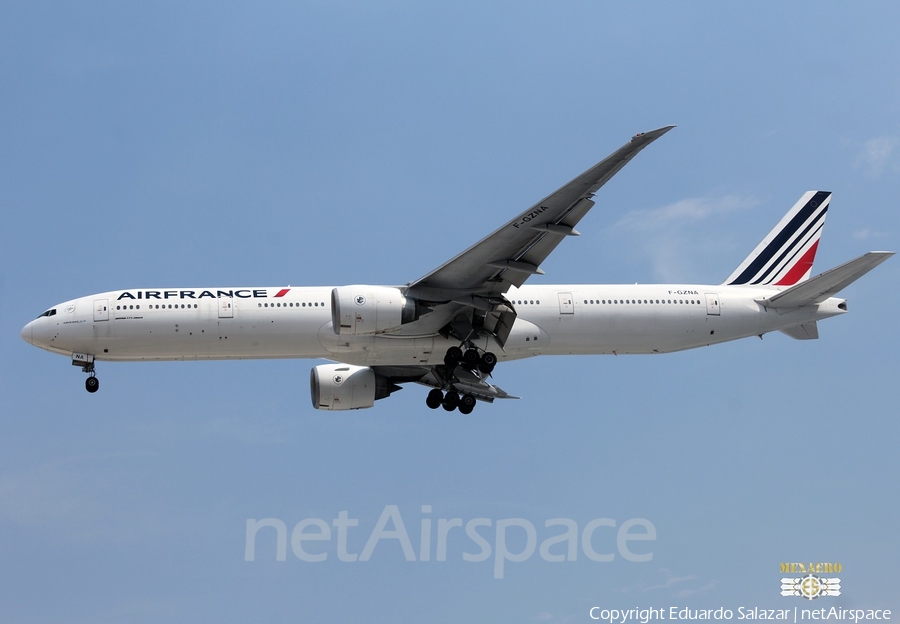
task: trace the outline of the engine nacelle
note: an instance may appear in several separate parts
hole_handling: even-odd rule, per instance
[[[386,377],[376,374],[372,368],[342,364],[326,364],[312,368],[310,378],[311,399],[314,408],[325,410],[346,410],[371,408],[376,400],[386,397],[399,388]]]
[[[387,332],[398,328],[403,324],[416,320],[420,313],[415,300],[404,297],[400,289],[391,287],[363,285],[352,285],[334,288],[332,292],[332,321],[334,332],[339,335],[369,335]]]

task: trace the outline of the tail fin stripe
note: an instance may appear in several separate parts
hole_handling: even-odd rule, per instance
[[[781,272],[809,245],[810,241],[817,239],[824,225],[824,217],[827,210],[827,205],[793,242],[769,267],[759,278],[752,282],[754,285],[764,283],[772,272],[776,276]],[[815,227],[815,229],[810,235],[810,230]],[[787,257],[789,253],[791,257]]]
[[[806,273],[810,271],[816,254],[818,244],[817,240],[809,247],[804,255],[800,259],[785,275],[776,285],[792,285],[798,282]]]
[[[812,219],[813,224],[821,219],[827,211],[827,201],[832,193],[824,191],[820,191],[815,193],[790,221],[778,233],[737,278],[728,283],[733,284],[746,284],[752,280],[771,262],[773,258],[797,232],[806,223]]]
[[[812,198],[808,202],[774,238],[747,268],[734,283],[744,284],[749,282],[769,265],[773,258],[809,219],[814,215],[820,206],[820,202],[816,201],[818,194]],[[818,214],[819,219],[827,210],[827,206]]]

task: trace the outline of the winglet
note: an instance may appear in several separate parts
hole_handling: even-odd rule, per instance
[[[649,131],[637,133],[632,137],[631,142],[634,142],[641,139],[651,141],[656,139],[677,126],[673,124]]]

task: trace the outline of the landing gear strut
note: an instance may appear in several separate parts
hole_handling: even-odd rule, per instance
[[[88,393],[95,393],[99,388],[99,379],[96,377],[94,363],[92,358],[88,359],[73,359],[73,365],[81,366],[82,372],[86,373],[89,375],[85,382],[85,387]]]

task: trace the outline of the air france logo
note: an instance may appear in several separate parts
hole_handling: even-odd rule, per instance
[[[360,306],[364,305],[366,302],[366,297],[362,295],[357,295],[355,298],[355,303]]]

